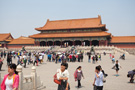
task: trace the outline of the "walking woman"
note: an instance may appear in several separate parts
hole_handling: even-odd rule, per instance
[[[75,80],[76,81],[78,81],[78,86],[76,87],[80,88],[81,86],[81,77],[83,77],[84,78],[82,70],[81,71],[82,67],[80,65],[76,70],[74,74]]]
[[[9,65],[11,61],[11,56],[8,52],[7,59],[7,65]]]
[[[1,59],[1,56],[0,59],[0,72],[3,64],[4,59]]]
[[[58,69],[57,72],[57,79],[61,81],[61,84],[58,85],[58,89],[56,90],[70,90],[69,81],[69,73],[67,69],[68,69],[68,64],[66,63],[62,63],[61,65],[61,69]]]
[[[18,90],[19,82],[19,76],[17,71],[16,70],[16,66],[17,68],[16,64],[9,64],[8,67],[8,73],[10,74],[5,75],[3,80],[1,84],[1,90]]]

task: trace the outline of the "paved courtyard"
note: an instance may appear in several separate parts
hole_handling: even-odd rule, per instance
[[[108,75],[108,78],[107,76],[106,81],[108,82],[104,83],[104,90],[135,90],[135,83],[131,84],[130,82],[129,84],[129,78],[127,78],[127,72],[133,69],[135,69],[135,56],[131,55],[126,55],[126,60],[119,60],[120,53],[116,53],[115,56],[116,61],[118,59],[122,67],[119,72],[120,76],[116,77],[115,74],[115,70],[111,69],[113,65],[110,60],[109,55],[104,56],[103,54],[102,57],[102,61],[100,61],[97,63],[96,64],[88,63],[88,57],[86,56],[84,56],[84,62],[79,63],[77,62],[74,63],[70,62],[69,64],[69,68],[68,68],[70,75],[70,84],[71,90],[77,90],[76,86],[77,84],[77,82],[75,82],[73,75],[77,67],[81,65],[84,75],[85,79],[81,79],[83,80],[81,82],[83,87],[78,90],[93,90],[93,86],[92,86],[95,74],[94,69],[95,71],[95,66],[100,65],[101,65],[104,70]],[[37,67],[37,73],[40,77],[46,87],[46,89],[44,90],[57,90],[57,83],[56,85],[53,81],[53,76],[56,72],[57,69],[60,68],[60,63],[58,64],[53,63],[55,62],[46,62],[46,55],[44,59],[45,62]],[[25,75],[29,75],[31,73],[31,69],[32,65],[28,65],[26,69],[25,67],[23,70],[23,74]],[[7,70],[6,61],[5,59],[2,69],[4,70],[0,72],[2,76],[3,77],[6,73],[7,75]],[[16,58],[13,62],[17,62]]]

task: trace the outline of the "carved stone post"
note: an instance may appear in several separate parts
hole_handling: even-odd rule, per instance
[[[18,64],[17,69],[19,77],[19,86],[18,90],[23,90],[23,76],[22,67],[23,66],[19,65]]]
[[[31,74],[33,77],[32,76],[33,85],[33,90],[37,90],[37,78],[36,67],[34,66],[33,65]]]

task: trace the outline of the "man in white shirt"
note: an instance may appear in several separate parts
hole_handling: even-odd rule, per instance
[[[95,75],[94,84],[93,82],[94,90],[103,90],[103,74],[100,70],[100,67],[98,65],[95,69],[96,74]]]

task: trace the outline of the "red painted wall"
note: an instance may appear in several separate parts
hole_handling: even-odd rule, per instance
[[[112,45],[119,48],[135,48],[135,44],[110,44]]]
[[[33,45],[7,45],[7,48],[22,48],[24,46],[35,46]]]

